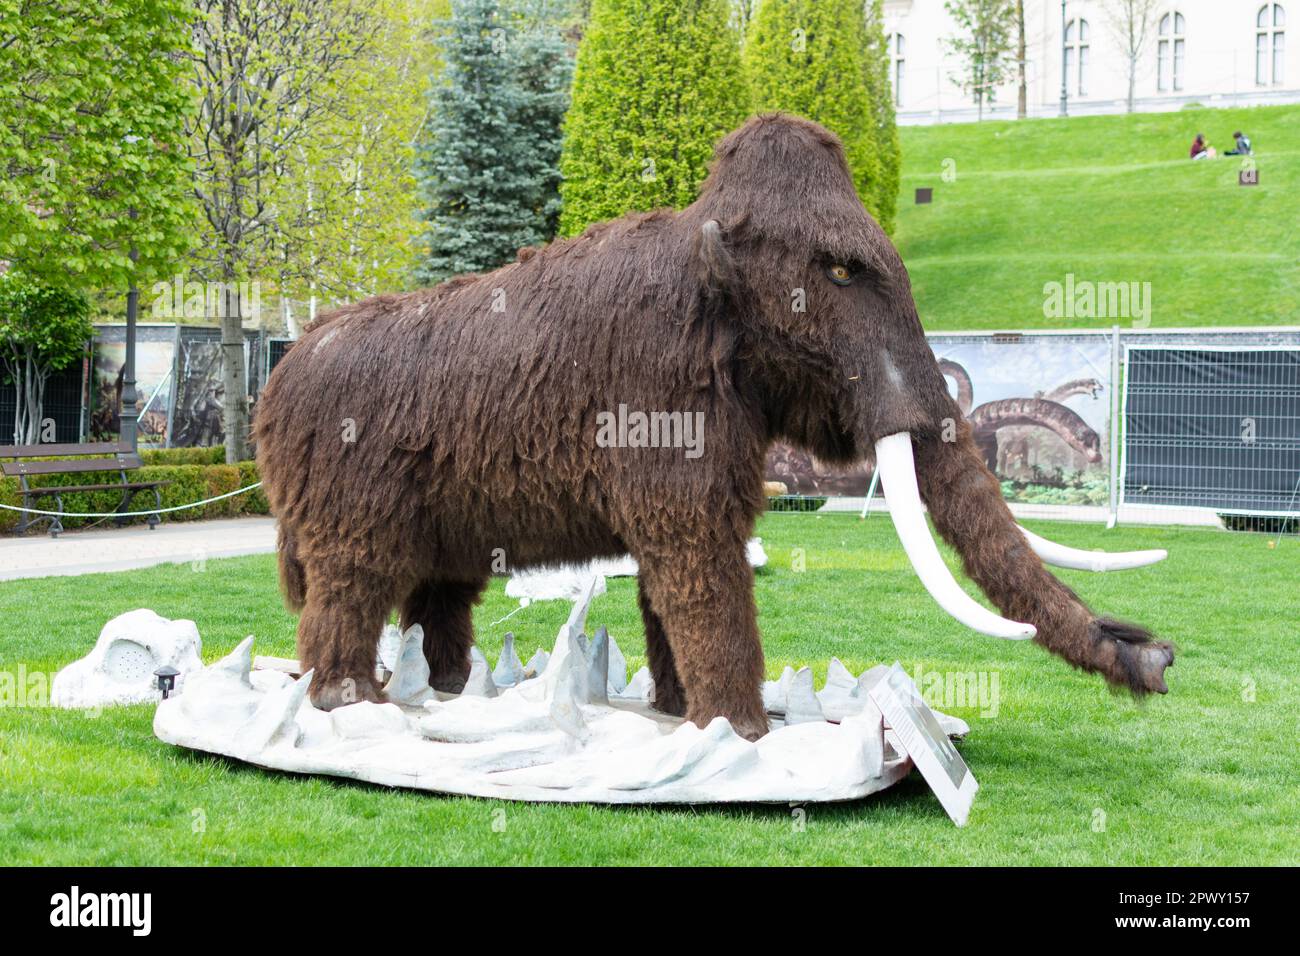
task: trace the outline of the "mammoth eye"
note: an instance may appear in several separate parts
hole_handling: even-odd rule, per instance
[[[831,281],[836,284],[841,286],[845,286],[850,284],[852,280],[852,274],[849,268],[842,264],[833,264],[827,267],[827,274]]]

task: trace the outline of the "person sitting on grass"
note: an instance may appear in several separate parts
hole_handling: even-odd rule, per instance
[[[1232,134],[1235,142],[1235,148],[1226,152],[1225,155],[1252,155],[1252,149],[1250,139],[1241,131],[1237,131]]]
[[[1194,160],[1215,158],[1217,154],[1214,148],[1206,144],[1202,133],[1197,133],[1190,150],[1190,158]]]

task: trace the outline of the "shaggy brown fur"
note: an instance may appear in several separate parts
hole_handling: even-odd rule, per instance
[[[1139,692],[1164,689],[1160,674],[1173,655],[1139,630],[1098,618],[1045,570],[1023,541],[944,384],[917,317],[906,272],[894,248],[857,199],[839,140],[812,122],[777,114],[756,117],[721,142],[699,200],[685,210],[633,214],[535,251],[488,275],[457,278],[433,289],[370,299],[324,317],[296,344],[272,375],[257,412],[258,453],[268,496],[281,524],[281,575],[290,606],[302,606],[298,653],[317,674],[311,693],[321,707],[381,696],[371,671],[385,615],[400,606],[403,625],[422,623],[435,687],[459,688],[469,668],[470,612],[502,551],[511,569],[630,553],[640,562],[640,601],[659,706],[703,725],[720,714],[751,739],[767,731],[760,691],[764,670],[745,544],[761,509],[763,454],[774,440],[786,440],[829,462],[850,463],[870,456],[876,439],[905,429],[913,434],[922,491],[940,532],[961,552],[968,572],[1006,614],[1039,626],[1039,641],[1071,662]],[[601,447],[597,416],[622,404],[632,411],[703,413],[703,454],[690,458],[682,447]],[[835,285],[826,270],[835,263],[851,270],[849,284]],[[939,440],[948,422],[959,422],[955,444]]]

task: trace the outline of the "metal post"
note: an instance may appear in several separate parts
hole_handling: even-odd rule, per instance
[[[1063,117],[1067,116],[1068,82],[1066,48],[1066,0],[1061,0],[1061,43],[1062,77],[1059,115]]]
[[[879,474],[878,469],[874,469],[863,508],[859,517],[863,519],[868,517],[873,497],[878,486]]]
[[[1110,410],[1109,414],[1110,432],[1109,518],[1107,524],[1108,529],[1116,526],[1118,509],[1119,453],[1119,436],[1121,425],[1118,404],[1118,398],[1120,387],[1120,327],[1115,324],[1112,328],[1110,389]]]
[[[119,439],[121,443],[129,445],[132,451],[138,450],[138,420],[136,381],[136,326],[139,292],[133,275],[127,298],[125,351],[120,416]],[[133,243],[129,253],[130,259],[134,264],[138,259],[138,252]],[[135,209],[129,211],[130,219],[136,219]]]

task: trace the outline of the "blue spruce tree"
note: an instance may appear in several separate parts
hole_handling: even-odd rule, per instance
[[[548,241],[555,235],[560,210],[559,157],[572,73],[572,58],[559,29],[565,6],[552,0],[454,0],[450,20],[436,22],[445,66],[432,94],[430,125],[415,167],[427,202],[425,248],[415,273],[419,281],[432,284],[459,273],[491,270],[514,258],[519,248]]]

